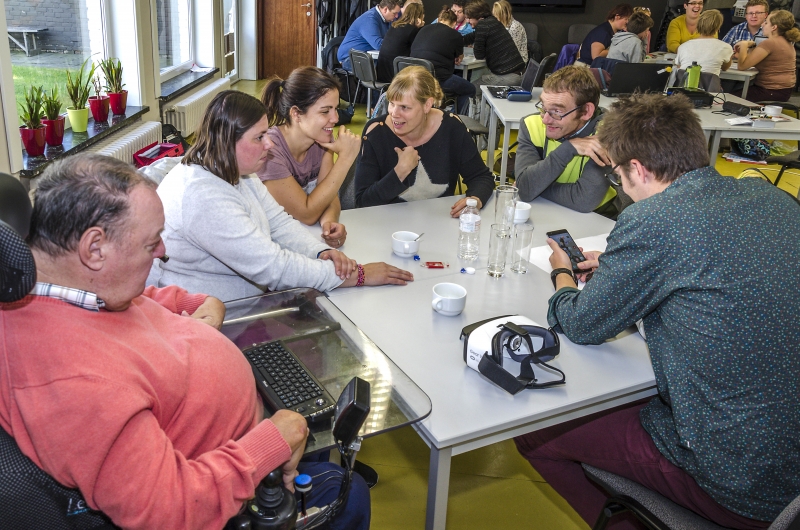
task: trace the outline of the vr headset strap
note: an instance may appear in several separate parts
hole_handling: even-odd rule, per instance
[[[508,392],[513,395],[526,388],[547,388],[563,384],[565,384],[565,376],[564,372],[557,368],[542,362],[537,363],[561,374],[561,379],[542,383],[538,383],[535,377],[532,365],[534,359],[533,355],[526,356],[521,362],[521,368],[519,377],[515,377],[508,372],[488,355],[484,354],[479,364],[479,372],[496,384]]]

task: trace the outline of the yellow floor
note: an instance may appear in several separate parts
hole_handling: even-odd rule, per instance
[[[589,528],[566,503],[517,452],[512,440],[453,457],[447,517],[447,529],[452,530],[511,528],[572,530]],[[372,490],[372,528],[383,530],[424,528],[429,462],[429,450],[412,428],[408,427],[365,440],[358,458],[376,469],[380,477],[378,485]],[[723,174],[736,175],[748,167],[769,167],[747,164],[731,163],[718,158],[716,167]],[[240,81],[233,88],[258,96],[265,82]],[[797,196],[800,179],[799,175],[784,175],[780,187]],[[367,118],[361,104],[348,128],[360,135]],[[777,172],[767,171],[773,180]]]

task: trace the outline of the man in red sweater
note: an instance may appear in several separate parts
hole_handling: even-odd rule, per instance
[[[221,528],[253,493],[260,480],[273,469],[282,467],[286,486],[291,489],[308,433],[305,418],[291,411],[280,411],[264,422],[250,367],[237,347],[217,331],[226,311],[220,300],[173,287],[144,289],[152,260],[165,254],[160,234],[164,223],[163,208],[152,184],[125,163],[97,155],[78,155],[53,164],[42,178],[37,191],[29,239],[36,263],[38,282],[31,293],[21,301],[0,306],[0,426],[13,436],[23,453],[64,486],[80,489],[89,506],[103,512],[123,528]],[[335,522],[336,528],[369,528],[369,493],[360,477],[354,476],[354,489],[342,515]],[[337,496],[339,480],[329,480],[318,488],[310,504],[327,504]],[[327,463],[301,464],[301,470],[314,476],[341,476],[341,468]]]

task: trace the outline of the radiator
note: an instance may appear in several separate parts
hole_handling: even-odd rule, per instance
[[[87,149],[87,151],[114,157],[127,163],[133,164],[133,154],[139,150],[155,142],[161,142],[162,134],[162,127],[160,122],[148,121],[144,122],[135,123],[123,129],[113,136],[94,145]]]
[[[200,123],[208,105],[215,96],[222,91],[230,89],[230,80],[226,78],[216,80],[192,94],[170,105],[166,110],[164,114],[164,122],[175,126],[185,138],[194,132]]]

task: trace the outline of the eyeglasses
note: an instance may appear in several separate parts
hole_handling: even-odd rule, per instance
[[[705,4],[702,2],[687,2],[687,4],[685,5],[692,6],[699,6],[701,7]]]
[[[605,176],[612,185],[616,187],[621,187],[621,176],[615,171],[626,162],[621,162],[614,166],[608,171],[605,174]]]
[[[535,106],[540,112],[548,114],[551,118],[555,120],[560,121],[564,118],[570,114],[583,107],[583,105],[580,105],[565,113],[557,110],[545,110],[541,101],[538,101]]]
[[[766,14],[766,12],[749,12],[745,14],[747,17],[758,16]]]

